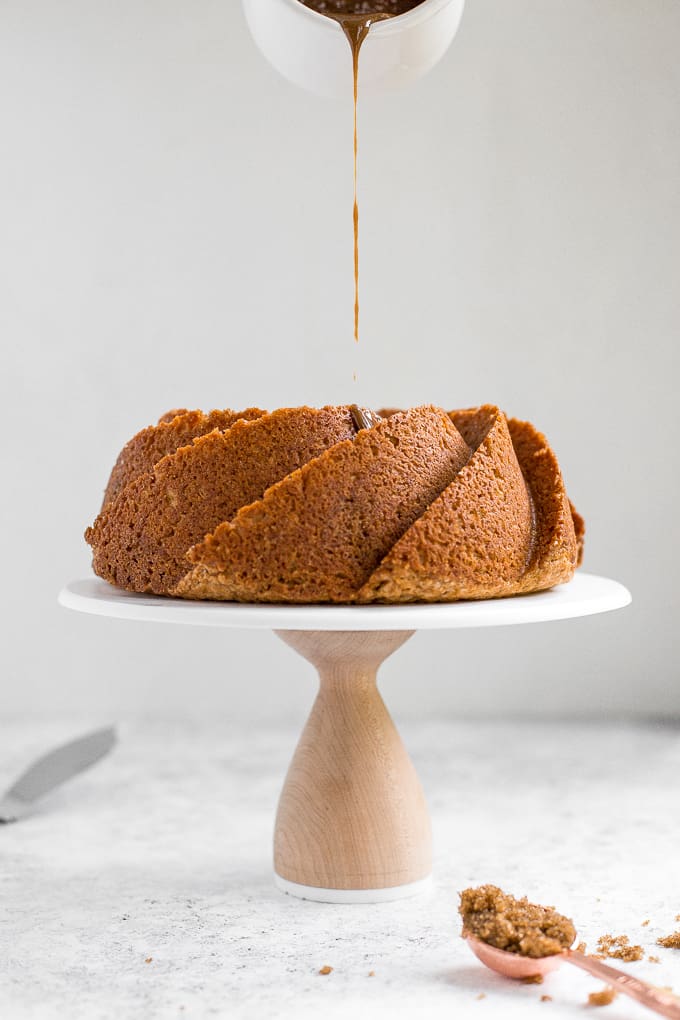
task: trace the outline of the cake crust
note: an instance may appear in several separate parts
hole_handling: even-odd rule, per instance
[[[428,406],[402,412],[359,432],[355,440],[339,444],[271,488],[260,502],[242,509],[233,521],[222,524],[188,554],[195,567],[176,588],[176,594],[186,597],[249,601],[310,603],[355,601],[356,593],[392,545],[439,494],[469,457],[469,448],[443,410]]]
[[[571,579],[579,560],[579,545],[574,518],[557,459],[545,436],[530,423],[510,418],[508,425],[519,463],[531,493],[536,513],[536,539],[532,558],[517,587],[517,593],[528,593],[547,589]],[[585,526],[581,515],[576,515],[579,521],[580,543],[582,549]]]
[[[149,426],[138,433],[124,446],[113,468],[105,491],[102,506],[112,501],[134,477],[152,470],[161,459],[182,447],[191,444],[193,440],[214,430],[225,431],[238,420],[253,420],[267,413],[259,408],[250,407],[242,411],[214,410],[206,414],[199,410],[174,409],[161,416],[157,424]]]
[[[531,498],[514,450],[505,415],[492,404],[468,410],[451,412],[450,417],[471,448],[471,456],[449,485],[391,549],[358,594],[360,602],[440,602],[497,597],[513,593],[532,556],[534,543],[534,516]]]
[[[448,412],[433,406],[378,412],[349,405],[337,407],[204,412],[175,408],[132,438],[121,452],[112,471],[101,512],[87,532],[95,573],[115,585],[133,591],[200,599],[293,603],[377,603],[444,602],[507,596],[546,589],[570,579],[583,556],[585,523],[568,499],[557,459],[544,436],[528,422],[507,418],[495,404]]]
[[[187,550],[222,522],[230,520],[242,506],[261,498],[267,488],[325,450],[356,434],[348,407],[282,409],[250,420],[239,419],[225,431],[214,430],[162,458],[151,471],[136,475],[102,512],[85,536],[94,550],[94,572],[117,586],[136,591],[169,594],[192,566],[186,558]]]

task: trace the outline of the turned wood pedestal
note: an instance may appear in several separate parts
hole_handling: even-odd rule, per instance
[[[278,631],[278,636],[317,667],[321,685],[288,771],[277,811],[274,842],[274,865],[277,884],[286,891],[309,898],[334,901],[389,898],[411,895],[426,886],[431,872],[431,828],[423,791],[414,768],[376,686],[376,672],[383,660],[408,640],[413,631]]]

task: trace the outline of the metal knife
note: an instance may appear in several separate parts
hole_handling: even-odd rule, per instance
[[[24,772],[21,776],[6,792],[0,801],[0,823],[6,823],[18,820],[30,812],[35,801],[77,774],[93,765],[108,753],[114,746],[117,739],[115,729],[111,727],[96,731],[57,748],[40,758]]]

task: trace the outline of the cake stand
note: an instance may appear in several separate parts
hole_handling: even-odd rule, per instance
[[[188,601],[123,592],[96,578],[73,581],[62,590],[58,599],[63,607],[90,614],[148,622],[272,630],[319,670],[320,689],[289,768],[279,802],[274,835],[275,882],[283,891],[303,898],[329,902],[379,902],[413,895],[428,888],[431,872],[431,834],[429,817],[421,784],[377,688],[375,675],[380,664],[418,630],[500,626],[575,618],[622,608],[632,600],[629,593],[619,582],[580,572],[570,583],[542,593],[503,599],[449,604],[390,606],[292,606]]]

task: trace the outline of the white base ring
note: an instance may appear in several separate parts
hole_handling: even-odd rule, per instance
[[[432,876],[410,883],[398,886],[373,889],[334,889],[308,886],[289,881],[274,873],[275,884],[284,893],[303,899],[320,902],[344,904],[359,903],[376,903],[394,901],[430,892],[432,885]]]

